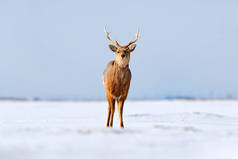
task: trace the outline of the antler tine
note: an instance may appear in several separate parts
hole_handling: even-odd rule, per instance
[[[119,43],[118,43],[116,39],[114,43],[113,39],[112,41],[109,36],[110,32],[107,32],[106,27],[105,25],[104,29],[107,39],[118,47],[120,47]]]
[[[141,31],[138,27],[138,32],[136,34],[136,39],[133,41],[131,41],[126,45],[123,47],[127,47],[134,43],[139,39],[141,32]]]

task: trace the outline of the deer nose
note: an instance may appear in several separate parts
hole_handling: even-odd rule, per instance
[[[124,54],[120,56],[122,57],[123,58],[127,55]]]

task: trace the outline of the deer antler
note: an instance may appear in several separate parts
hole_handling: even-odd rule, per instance
[[[113,39],[112,41],[109,36],[110,32],[107,32],[106,27],[105,25],[104,29],[107,39],[118,47],[120,47],[119,43],[118,43],[116,39],[114,43]]]
[[[138,31],[136,34],[136,39],[133,41],[131,41],[126,45],[122,47],[128,47],[132,44],[136,42],[139,38],[141,33],[141,30],[139,28]]]

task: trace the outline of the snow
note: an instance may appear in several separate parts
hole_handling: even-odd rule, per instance
[[[0,103],[0,159],[58,159],[101,158],[106,159],[129,158],[148,159],[146,158],[177,159],[238,159],[238,101],[235,100],[199,101],[174,100],[176,101],[127,101],[124,110],[124,129],[119,128],[119,123],[117,111],[114,117],[114,128],[105,128],[106,121],[107,105],[106,101],[80,102],[24,102],[2,101]]]

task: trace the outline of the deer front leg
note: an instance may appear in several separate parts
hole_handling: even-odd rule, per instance
[[[112,110],[111,112],[113,103],[114,100],[113,97],[111,97],[109,93],[106,93],[106,95],[108,103],[108,113],[106,127],[109,127],[110,122],[111,118]]]
[[[106,127],[109,127],[110,118],[111,114],[111,107],[109,101],[108,104],[108,113],[107,120]]]
[[[115,109],[115,99],[112,98],[111,103],[111,110],[110,123],[110,127],[113,127],[113,120]]]
[[[117,103],[117,107],[119,115],[120,123],[120,127],[123,128],[124,128],[123,119],[123,111],[124,101],[126,100],[122,99],[120,100],[118,100]]]

